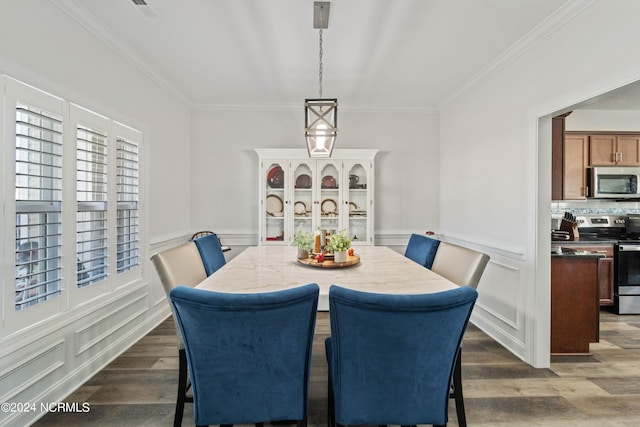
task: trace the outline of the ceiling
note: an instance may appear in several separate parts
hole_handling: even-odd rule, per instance
[[[634,82],[610,91],[577,104],[567,110],[585,109],[594,110],[611,110],[634,111],[640,111],[640,82]]]
[[[133,0],[54,0],[56,4],[117,50],[192,108],[298,108],[306,98],[318,97],[319,33],[312,25],[313,0],[145,0],[148,6],[135,6]],[[372,110],[435,110],[529,35],[549,22],[571,0],[332,0],[330,8],[329,28],[324,31],[324,55],[323,97],[338,98],[341,108]]]

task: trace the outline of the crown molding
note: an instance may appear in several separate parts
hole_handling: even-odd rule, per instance
[[[302,98],[299,104],[260,105],[228,104],[191,104],[190,107],[195,111],[249,111],[260,112],[275,111],[282,112],[303,111],[304,107]],[[339,111],[353,113],[407,113],[430,114],[439,114],[439,110],[435,108],[401,107],[373,107],[351,106],[345,106],[339,105]]]
[[[593,4],[597,0],[570,0],[511,46],[459,88],[444,99],[436,108],[440,110],[475,86],[486,80],[497,73],[533,47],[549,36],[558,29],[578,15],[584,10]]]

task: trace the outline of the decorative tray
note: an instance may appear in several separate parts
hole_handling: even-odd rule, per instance
[[[336,263],[332,258],[325,257],[324,262],[318,262],[313,258],[297,259],[298,262],[305,265],[313,267],[324,268],[341,268],[348,267],[356,265],[360,262],[360,256],[356,254],[351,256],[347,254],[347,261],[345,262]]]

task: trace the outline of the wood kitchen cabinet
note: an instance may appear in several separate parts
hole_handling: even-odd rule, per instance
[[[589,186],[587,171],[590,166],[640,166],[640,133],[632,132],[612,132],[574,131],[564,132],[564,121],[566,114],[552,118],[552,200],[583,200],[588,197]]]
[[[636,166],[640,165],[640,135],[634,134],[590,134],[590,146],[589,150],[590,160],[590,166]]]
[[[612,244],[581,244],[579,245],[570,245],[571,248],[579,251],[596,252],[604,254],[605,256],[598,259],[597,274],[598,279],[599,301],[599,306],[614,306],[614,250]]]
[[[589,354],[589,343],[599,341],[599,312],[597,275],[599,258],[594,256],[552,256],[551,261],[551,336],[550,349],[552,354]]]
[[[589,159],[589,136],[585,134],[572,134],[564,136],[563,181],[563,200],[581,200],[586,199],[588,193],[587,170]]]
[[[552,174],[552,200],[563,200],[563,186],[564,182],[563,173],[564,168],[563,164],[564,160],[564,146],[565,124],[565,118],[567,114],[558,116],[552,118],[552,154],[551,164]]]
[[[587,170],[589,159],[589,134],[580,135],[576,134],[569,134],[565,132],[565,119],[571,112],[552,118],[552,200],[585,200],[588,192],[587,184]]]

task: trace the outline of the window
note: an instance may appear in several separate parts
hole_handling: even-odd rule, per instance
[[[5,85],[4,102],[0,102],[2,136],[10,143],[0,147],[2,152],[3,190],[6,198],[15,192],[15,206],[8,202],[2,215],[6,220],[0,233],[5,250],[15,255],[15,271],[3,271],[5,331],[10,333],[139,280],[142,276],[140,261],[140,143],[143,135],[137,130],[59,98],[5,77],[0,77],[0,85]]]
[[[62,152],[63,130],[62,117],[35,107],[20,103],[15,106],[15,158],[16,242],[15,257],[16,261],[15,288],[15,310],[19,310],[59,296],[61,291],[61,218],[62,196]]]
[[[107,251],[107,132],[82,125],[77,125],[77,167],[76,180],[77,202],[77,287],[84,287],[106,279]]]
[[[139,186],[138,157],[138,144],[133,140],[129,140],[122,137],[117,137],[117,243],[117,272],[121,273],[130,270],[139,265],[138,252],[138,217],[138,190]]]

